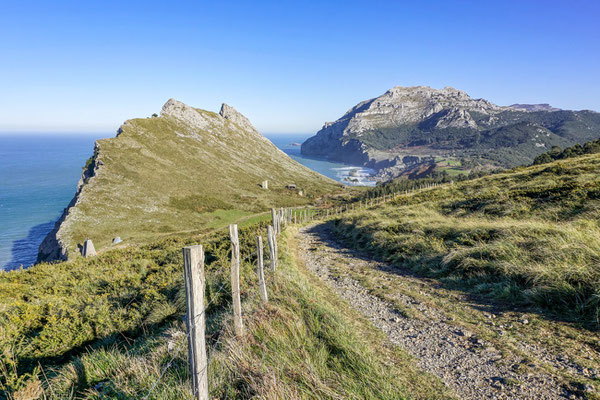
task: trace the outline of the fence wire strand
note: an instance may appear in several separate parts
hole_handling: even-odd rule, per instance
[[[203,315],[209,307],[215,300],[218,294],[222,292],[228,282],[225,280],[216,293],[214,293],[211,299],[200,313],[193,317],[195,321],[191,326],[181,343],[177,347],[174,351],[174,355],[166,365],[163,369],[161,373],[158,378],[151,387],[147,394],[143,398],[143,400],[147,400],[158,384],[162,379],[168,370],[179,355],[179,353],[190,336],[193,330],[190,328],[195,328],[199,321],[197,319]],[[208,362],[207,365],[205,368],[208,366]]]

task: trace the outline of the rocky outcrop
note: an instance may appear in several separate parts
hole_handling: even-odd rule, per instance
[[[224,118],[234,123],[244,130],[252,131],[258,133],[258,132],[255,128],[245,116],[240,113],[235,109],[227,104],[223,103],[220,110],[219,115]]]
[[[467,110],[463,109],[455,108],[451,108],[440,118],[436,122],[435,127],[439,129],[450,128],[462,128],[477,129],[477,125]]]
[[[204,113],[198,113],[196,109],[186,104],[171,98],[163,106],[161,112],[161,116],[174,118],[186,124],[202,129],[210,128],[211,121]]]

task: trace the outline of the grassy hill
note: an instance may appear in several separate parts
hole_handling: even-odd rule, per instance
[[[599,325],[600,305],[600,155],[592,154],[539,165],[524,167],[474,180],[404,195],[393,202],[348,215],[336,222],[337,232],[353,246],[396,264],[439,279],[449,286],[511,304],[541,309],[548,315],[596,329]]]
[[[273,207],[309,204],[316,198],[340,188],[335,182],[297,163],[277,148],[254,128],[246,118],[225,104],[219,114],[190,107],[173,99],[164,105],[160,117],[133,119],[124,123],[116,137],[97,141],[93,156],[86,165],[78,193],[56,230],[51,233],[40,249],[40,261],[71,257],[78,254],[77,248],[87,237],[93,240],[97,250],[106,248],[114,237],[120,236],[126,243],[139,243],[174,232],[215,228]],[[266,191],[258,185],[267,179],[270,187]],[[284,187],[292,183],[297,184],[298,190],[289,190]],[[304,196],[299,196],[299,189],[304,191]]]

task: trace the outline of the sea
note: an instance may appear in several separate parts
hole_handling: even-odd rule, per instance
[[[305,156],[300,153],[300,144],[313,135],[312,134],[304,135],[298,135],[266,134],[265,136],[271,140],[275,145],[293,159],[311,169],[333,179],[348,185],[375,186],[376,182],[372,178],[376,171],[369,168],[341,163],[328,161]]]
[[[94,140],[106,137],[110,137],[115,134],[61,134],[1,133],[0,138],[0,270],[9,270],[32,265],[36,262],[38,248],[74,195],[84,162],[93,154]],[[374,181],[368,180],[374,171],[360,167],[310,158],[301,155],[299,144],[312,135],[276,134],[265,135],[279,148],[300,163],[326,176],[346,184],[365,185],[374,185]]]

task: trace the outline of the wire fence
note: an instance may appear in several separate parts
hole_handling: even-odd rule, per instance
[[[160,382],[168,370],[172,365],[179,355],[179,353],[185,345],[190,336],[192,332],[192,329],[188,329],[188,332],[185,336],[181,342],[174,351],[174,355],[170,360],[165,366],[161,372],[157,380],[153,384],[146,395],[143,398],[143,400],[147,400],[152,393]],[[202,311],[194,317],[194,321],[196,321],[192,324],[193,328],[197,326],[199,322],[199,318],[206,313],[206,311],[210,306],[217,298],[219,293],[223,292],[228,281],[224,281],[221,285],[217,292],[213,294],[210,300]]]
[[[267,230],[267,236],[272,233],[271,239],[276,243],[273,247],[269,246],[269,260],[278,259],[277,242],[277,234],[281,233],[282,229],[289,225],[303,225],[318,220],[336,217],[346,213],[371,208],[377,205],[391,201],[403,195],[408,195],[437,187],[441,185],[433,183],[398,192],[386,193],[377,197],[363,198],[353,202],[330,207],[308,207],[272,209],[272,229]],[[217,291],[212,293],[211,298],[198,314],[192,316],[192,321],[188,321],[188,332],[174,350],[173,355],[161,370],[159,375],[142,400],[148,400],[179,356],[182,349],[189,341],[191,336],[199,325],[204,329],[204,319],[202,318],[221,293],[226,292],[228,283],[226,279],[220,286]],[[220,338],[209,347],[203,347],[208,350],[209,355],[198,373],[204,378],[207,373],[209,364],[217,347],[221,342]],[[233,260],[234,254],[232,250],[232,270],[236,261],[238,265],[239,274],[239,262],[248,263],[253,263],[257,252],[248,251],[240,260]],[[192,393],[193,398],[200,400],[208,399],[209,397],[199,394],[200,385],[194,385]],[[237,235],[237,224],[235,228],[235,237],[231,235],[232,247],[239,246]],[[264,280],[266,285],[272,282],[275,274],[271,273],[265,276]],[[234,282],[232,273],[232,290],[228,293],[233,296],[234,290],[233,286]],[[190,363],[194,362],[190,350]],[[202,269],[204,269],[204,259],[202,258]],[[189,368],[193,371],[197,371],[197,368]],[[256,265],[259,269],[264,267]],[[191,304],[187,304],[188,310]],[[239,286],[237,291],[239,297]],[[237,281],[239,285],[239,275]],[[206,284],[202,280],[202,285]]]

